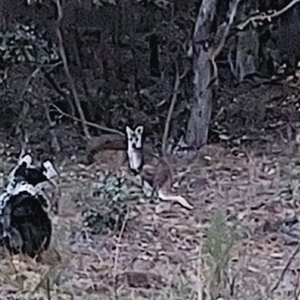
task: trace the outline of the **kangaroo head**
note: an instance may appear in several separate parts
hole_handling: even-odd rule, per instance
[[[126,126],[127,142],[128,149],[141,149],[142,147],[142,137],[144,129],[144,127],[142,126],[137,126],[134,131],[128,126]]]
[[[130,169],[135,173],[139,173],[140,170],[143,164],[142,145],[142,136],[144,128],[143,126],[139,126],[134,130],[133,131],[130,127],[126,126],[127,142],[127,152],[129,164]]]

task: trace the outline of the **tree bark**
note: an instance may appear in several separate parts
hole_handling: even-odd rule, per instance
[[[250,25],[249,27],[237,34],[238,40],[237,38],[236,53],[236,61],[235,70],[237,78],[242,81],[246,75],[256,72],[259,64],[259,35],[257,29]],[[246,1],[241,7],[239,14],[239,19],[242,20],[247,18],[250,13],[254,13],[257,8],[255,3],[252,1]]]
[[[194,52],[193,64],[194,76],[194,102],[192,106],[190,117],[188,123],[185,140],[188,147],[193,148],[199,148],[207,142],[209,125],[211,117],[212,107],[212,92],[211,87],[208,87],[211,79],[212,71],[210,60],[210,57],[207,45],[212,32],[217,2],[219,0],[203,0],[201,7],[200,7],[196,22],[193,38]]]

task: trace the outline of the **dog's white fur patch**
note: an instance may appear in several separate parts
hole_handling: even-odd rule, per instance
[[[54,165],[48,160],[43,163],[43,167],[46,169],[43,173],[49,181],[54,178],[58,176],[58,174],[56,170],[55,169]]]
[[[31,156],[28,154],[19,159],[18,164],[14,168],[10,173],[8,177],[8,183],[6,187],[0,196],[0,216],[9,198],[22,192],[27,192],[31,195],[34,196],[38,194],[42,195],[46,200],[47,198],[43,191],[44,183],[40,183],[35,186],[30,184],[25,181],[20,182],[16,182],[14,175],[16,170],[21,164],[25,162],[27,167],[30,167],[33,161]],[[48,160],[43,163],[42,165],[45,169],[43,173],[49,181],[59,175],[58,174],[54,167],[52,163]]]
[[[8,176],[8,182],[12,182],[14,180],[15,172],[19,166],[21,166],[24,162],[26,165],[26,167],[28,167],[32,164],[33,160],[31,155],[30,154],[26,154],[18,160],[17,164],[11,171]]]

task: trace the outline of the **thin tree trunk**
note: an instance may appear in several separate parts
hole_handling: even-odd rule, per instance
[[[186,136],[185,139],[188,147],[195,148],[199,148],[207,142],[209,125],[211,117],[212,105],[212,90],[208,86],[210,82],[212,73],[209,52],[206,46],[208,40],[211,35],[212,28],[217,2],[217,0],[203,0],[197,17],[193,39],[194,49],[194,60],[193,64],[194,74],[194,102],[192,106],[191,113],[188,123]]]

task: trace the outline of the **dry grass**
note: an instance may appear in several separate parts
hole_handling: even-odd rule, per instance
[[[237,155],[217,145],[205,147],[201,156],[188,163],[181,161],[176,164],[178,177],[178,191],[186,195],[196,208],[192,211],[188,211],[176,205],[170,207],[168,203],[162,203],[160,213],[156,213],[156,205],[132,200],[126,228],[118,234],[110,234],[103,236],[92,236],[82,225],[83,221],[74,203],[79,198],[84,201],[86,193],[92,189],[92,178],[87,178],[87,173],[74,166],[65,166],[62,172],[62,193],[61,202],[63,215],[53,217],[54,231],[52,250],[44,255],[47,264],[31,266],[27,263],[20,263],[16,274],[12,269],[6,254],[0,262],[0,299],[112,299],[127,300],[154,299],[158,300],[193,299],[255,299],[298,299],[300,254],[295,251],[299,239],[280,232],[279,227],[281,221],[287,217],[298,215],[300,191],[298,178],[300,173],[299,157],[296,153],[292,158],[284,154],[275,156],[271,154],[260,156],[250,153]]]

